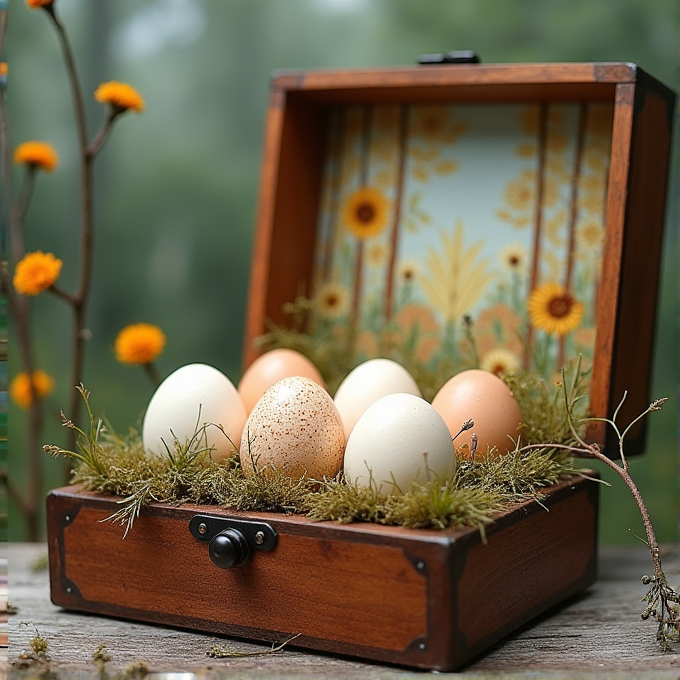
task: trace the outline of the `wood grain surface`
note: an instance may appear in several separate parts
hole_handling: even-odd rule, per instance
[[[9,549],[9,599],[18,612],[10,616],[9,661],[13,665],[38,631],[48,641],[52,672],[59,678],[99,678],[91,657],[100,644],[104,644],[111,659],[107,666],[110,677],[142,660],[153,673],[148,680],[163,680],[158,671],[183,671],[195,674],[175,680],[238,678],[363,678],[368,679],[421,678],[423,673],[348,660],[337,656],[306,653],[288,645],[281,653],[218,659],[206,656],[214,644],[236,653],[266,652],[270,647],[223,637],[66,612],[49,602],[48,572],[31,570],[37,558],[46,556],[45,544],[10,544]],[[680,677],[680,658],[675,654],[661,653],[655,646],[655,624],[640,620],[641,600],[646,591],[639,577],[652,569],[646,548],[601,548],[600,577],[593,587],[512,634],[458,674],[438,674],[464,677],[563,678],[645,678],[663,680]],[[674,546],[664,548],[664,567],[673,586],[680,584],[680,547]],[[9,676],[19,678],[23,674],[13,667]]]

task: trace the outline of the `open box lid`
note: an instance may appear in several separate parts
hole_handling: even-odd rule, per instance
[[[474,351],[480,361],[493,349],[500,364],[542,368],[547,377],[576,353],[591,367],[590,410],[593,416],[610,417],[627,391],[619,422],[628,422],[648,407],[651,369],[675,94],[630,62],[565,64],[441,65],[349,71],[293,71],[276,73],[271,82],[245,337],[245,366],[255,358],[254,339],[266,332],[268,323],[286,325],[283,307],[301,295],[327,305],[327,319],[319,323],[348,329],[359,360],[379,352],[381,333],[396,326],[413,345],[409,351],[433,365],[439,356]],[[644,445],[644,419],[629,433],[627,453],[640,452]],[[479,346],[467,348],[456,325],[471,318]],[[612,433],[603,422],[593,422],[587,438],[604,446]]]

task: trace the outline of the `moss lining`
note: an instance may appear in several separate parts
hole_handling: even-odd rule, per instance
[[[503,455],[492,452],[483,460],[460,462],[452,479],[433,479],[422,485],[414,484],[403,494],[378,493],[374,487],[360,488],[345,483],[342,478],[318,480],[293,480],[276,471],[245,477],[237,458],[218,465],[212,461],[207,450],[200,446],[201,432],[186,444],[174,443],[174,448],[161,457],[146,455],[139,434],[132,431],[125,437],[112,432],[92,415],[88,392],[80,387],[90,419],[89,431],[85,433],[67,420],[65,425],[76,429],[79,435],[79,450],[73,453],[50,445],[44,448],[53,455],[63,455],[76,459],[73,480],[87,490],[122,497],[121,509],[108,519],[124,524],[127,532],[144,506],[152,502],[208,504],[244,511],[265,511],[301,514],[315,520],[329,520],[342,523],[361,522],[439,529],[461,526],[483,527],[490,522],[493,514],[530,498],[540,500],[541,489],[559,482],[562,477],[583,472],[564,451],[542,442],[567,445],[573,441],[567,418],[567,410],[586,403],[583,399],[586,381],[576,362],[568,370],[572,403],[568,405],[562,385],[549,385],[533,374],[507,379],[526,417],[521,444],[541,444],[535,448],[521,448],[519,442],[513,452]]]

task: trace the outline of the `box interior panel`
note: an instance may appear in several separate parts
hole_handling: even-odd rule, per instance
[[[557,104],[543,102],[494,104],[372,105],[333,107],[329,114],[315,242],[313,282],[309,291],[318,311],[315,328],[319,336],[350,333],[358,361],[385,353],[386,344],[432,367],[456,357],[463,366],[475,352],[482,366],[491,370],[533,368],[550,375],[571,356],[582,353],[586,365],[592,360],[596,327],[595,310],[601,270],[613,110],[611,103],[583,101]],[[464,318],[471,319],[476,348],[461,329]],[[537,291],[532,308],[528,303],[532,291]]]

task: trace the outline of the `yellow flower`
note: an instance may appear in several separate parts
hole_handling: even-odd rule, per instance
[[[521,177],[508,183],[505,189],[504,196],[506,202],[513,208],[519,210],[527,210],[531,208],[535,199],[535,179],[527,173],[523,173]]]
[[[51,253],[45,253],[39,251],[28,254],[17,264],[13,281],[14,286],[18,293],[31,296],[36,295],[52,286],[59,276],[63,262]]]
[[[127,84],[114,81],[110,81],[99,85],[94,94],[95,99],[100,102],[110,104],[115,113],[121,113],[129,109],[133,109],[137,112],[143,112],[145,105],[144,100],[134,88]]]
[[[50,393],[54,387],[54,380],[44,371],[39,369],[33,372],[33,389],[31,389],[31,382],[27,373],[21,372],[12,379],[9,388],[10,395],[13,401],[20,407],[25,409],[30,407],[33,402],[34,393],[39,399]]]
[[[415,107],[413,111],[412,132],[414,137],[418,137],[428,144],[452,144],[468,129],[468,124],[463,121],[454,121],[451,109],[440,105],[424,105]]]
[[[506,270],[510,272],[523,272],[527,269],[529,256],[525,245],[514,243],[505,246],[500,254],[501,263]]]
[[[529,296],[528,305],[528,310],[533,326],[548,333],[563,336],[578,327],[582,320],[584,312],[583,304],[577,300],[559,284],[554,282],[549,282],[533,290]]]
[[[319,288],[314,296],[314,302],[318,310],[323,316],[336,319],[345,315],[349,310],[350,297],[346,288],[340,284],[332,282],[327,282]]]
[[[480,359],[480,369],[491,372],[497,375],[510,375],[516,373],[520,368],[520,357],[509,349],[502,347],[495,347],[484,354]]]
[[[397,266],[397,271],[398,279],[402,281],[405,284],[413,283],[417,279],[419,272],[419,265],[417,260],[413,259],[402,259]]]
[[[49,144],[45,142],[35,141],[28,141],[19,145],[14,151],[13,160],[15,164],[24,164],[29,166],[34,169],[41,169],[47,172],[51,172],[58,164],[58,156],[54,148]]]
[[[387,198],[378,190],[374,188],[362,188],[350,195],[345,203],[343,213],[345,225],[358,238],[362,240],[379,234],[387,224],[389,205]]]
[[[382,243],[374,243],[366,252],[368,262],[374,267],[380,267],[385,263],[389,256],[390,250],[386,244]]]
[[[587,254],[598,254],[603,245],[605,234],[604,225],[600,222],[596,220],[587,220],[580,223],[577,228],[577,239],[579,247]]]
[[[36,9],[48,6],[53,4],[54,0],[26,0],[27,6],[32,9]]]
[[[166,342],[166,336],[158,326],[146,323],[138,323],[127,326],[120,331],[115,341],[115,352],[117,360],[126,364],[148,364],[155,360],[163,350]]]

